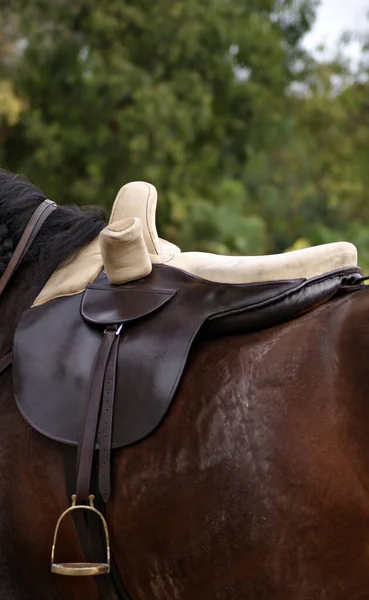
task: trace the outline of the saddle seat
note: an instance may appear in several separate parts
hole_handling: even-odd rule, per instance
[[[104,266],[111,283],[117,284],[135,280],[150,273],[153,264],[165,264],[206,280],[226,284],[242,284],[295,279],[310,279],[338,269],[357,266],[357,250],[353,244],[346,242],[337,242],[275,255],[257,256],[225,256],[202,252],[181,252],[179,247],[158,237],[156,222],[157,192],[153,185],[143,182],[133,182],[122,187],[115,200],[108,226],[94,242],[80,252],[75,259],[57,270],[46,285],[35,302],[36,306],[55,298],[79,293],[96,278]]]

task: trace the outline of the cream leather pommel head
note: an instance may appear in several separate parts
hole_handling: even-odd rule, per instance
[[[105,270],[109,281],[113,284],[121,284],[142,278],[150,274],[152,270],[152,265],[146,244],[144,239],[142,227],[142,222],[140,218],[125,218],[109,224],[100,234],[100,243],[101,253]]]

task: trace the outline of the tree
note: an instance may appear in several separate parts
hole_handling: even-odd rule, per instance
[[[368,94],[368,71],[364,61],[356,77],[342,58],[329,63],[312,63],[303,85],[286,95],[286,115],[277,130],[278,138],[266,146],[262,145],[248,161],[245,176],[245,183],[254,202],[259,206],[265,221],[270,252],[279,252],[289,247],[318,244],[340,240],[350,240],[358,246],[361,266],[365,269],[369,269],[369,205],[367,197],[369,172],[367,168],[369,131]]]
[[[18,121],[21,113],[24,106],[20,98],[16,95],[11,77],[11,67],[16,51],[12,37],[13,26],[12,19],[5,20],[0,13],[0,32],[3,32],[0,36],[0,142],[2,136],[5,135],[7,128],[15,125]]]
[[[286,115],[285,94],[291,83],[304,77],[295,68],[303,56],[299,41],[310,25],[314,14],[314,2],[285,0],[209,0],[205,3],[194,0],[46,0],[14,0],[8,3],[5,17],[17,23],[18,51],[12,82],[17,93],[27,104],[18,124],[7,132],[2,148],[5,166],[28,175],[56,200],[101,204],[108,208],[119,186],[130,180],[145,179],[154,183],[160,191],[159,221],[162,234],[186,248],[195,246],[216,251],[263,253],[267,248],[266,221],[250,192],[254,190],[246,174],[255,157],[274,143]]]

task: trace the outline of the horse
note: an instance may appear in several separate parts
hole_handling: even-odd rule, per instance
[[[340,295],[300,317],[273,327],[203,341],[191,356],[174,402],[162,424],[144,440],[114,453],[113,491],[106,510],[115,562],[129,599],[147,600],[363,600],[369,597],[369,412],[367,374],[369,350],[369,293],[364,285],[354,293]],[[62,445],[41,435],[25,422],[15,404],[11,368],[0,374],[0,599],[5,600],[100,600],[103,596],[96,580],[88,577],[68,578],[49,573],[49,556],[56,520],[69,503]],[[14,333],[22,314],[55,270],[98,236],[105,226],[105,218],[99,209],[58,206],[46,221],[1,300],[0,358],[10,352]],[[44,194],[24,178],[0,170],[0,277],[5,269],[31,215],[45,199]],[[59,554],[82,561],[86,558],[72,521],[65,524],[59,543]]]

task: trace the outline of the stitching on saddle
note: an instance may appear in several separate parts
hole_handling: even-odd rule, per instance
[[[157,263],[151,263],[156,266],[165,265],[171,261],[174,257],[175,256],[174,254],[170,254],[168,259],[161,261],[163,262]],[[155,254],[157,255],[152,255],[155,256],[159,256],[159,254]],[[175,268],[179,268],[177,267],[172,267]],[[171,266],[170,264],[169,266]]]
[[[286,279],[266,282],[260,281],[262,282],[239,283],[235,284],[209,280],[179,268],[163,264],[154,264],[154,268],[171,268],[176,269],[189,276],[196,279],[203,284],[208,285],[225,285],[231,287],[245,287],[243,286],[258,287],[262,286],[265,289],[282,287],[289,283],[291,287],[294,282],[294,286],[287,291],[291,292],[299,289],[304,285],[309,286],[313,285],[321,280],[327,281],[342,276],[348,275],[355,273],[361,272],[360,267],[356,266],[342,267],[342,268],[331,271],[331,275],[327,277],[327,273],[323,273],[310,278],[303,277],[292,279]]]
[[[33,304],[32,304],[30,308],[36,308],[59,298],[68,297],[74,296],[79,294],[84,293],[88,286],[91,285],[101,272],[103,268],[103,264],[100,264],[98,270],[95,270],[93,274],[89,279],[86,285],[81,289],[80,287],[76,290],[69,292],[60,293],[56,295],[48,296],[47,295],[43,301],[38,301],[39,295],[35,300]]]
[[[226,283],[219,281],[215,281],[203,278],[201,276],[185,270],[176,266],[168,265],[165,263],[153,263],[153,268],[168,268],[174,269],[182,273],[191,278],[195,279],[200,283],[204,285],[208,285],[215,286],[213,285],[232,287],[236,288],[238,287],[251,286],[259,287],[261,286],[266,289],[272,288],[270,289],[281,287],[287,284],[292,284],[292,282],[303,282],[308,281],[307,279],[302,277],[290,280],[281,280],[265,282],[258,282],[258,281],[247,283],[248,282],[240,283]],[[295,283],[295,286],[301,285],[301,283]]]
[[[152,236],[148,218],[149,202],[148,202],[150,198],[151,192],[151,188],[146,182],[145,184],[149,189],[149,193],[146,199],[146,220],[147,230],[148,230],[151,241],[156,254],[157,255],[158,255],[158,251],[154,242],[154,240]]]
[[[114,291],[121,292],[131,292],[143,294],[147,294],[152,295],[153,293],[157,294],[168,295],[168,293],[175,293],[179,290],[174,288],[168,289],[168,288],[164,290],[160,288],[151,288],[151,290],[137,290],[136,288],[132,288],[126,287],[122,288],[118,286],[112,289],[112,287],[107,284],[105,285],[93,284],[89,284],[85,289],[94,290],[108,291],[110,292]]]

